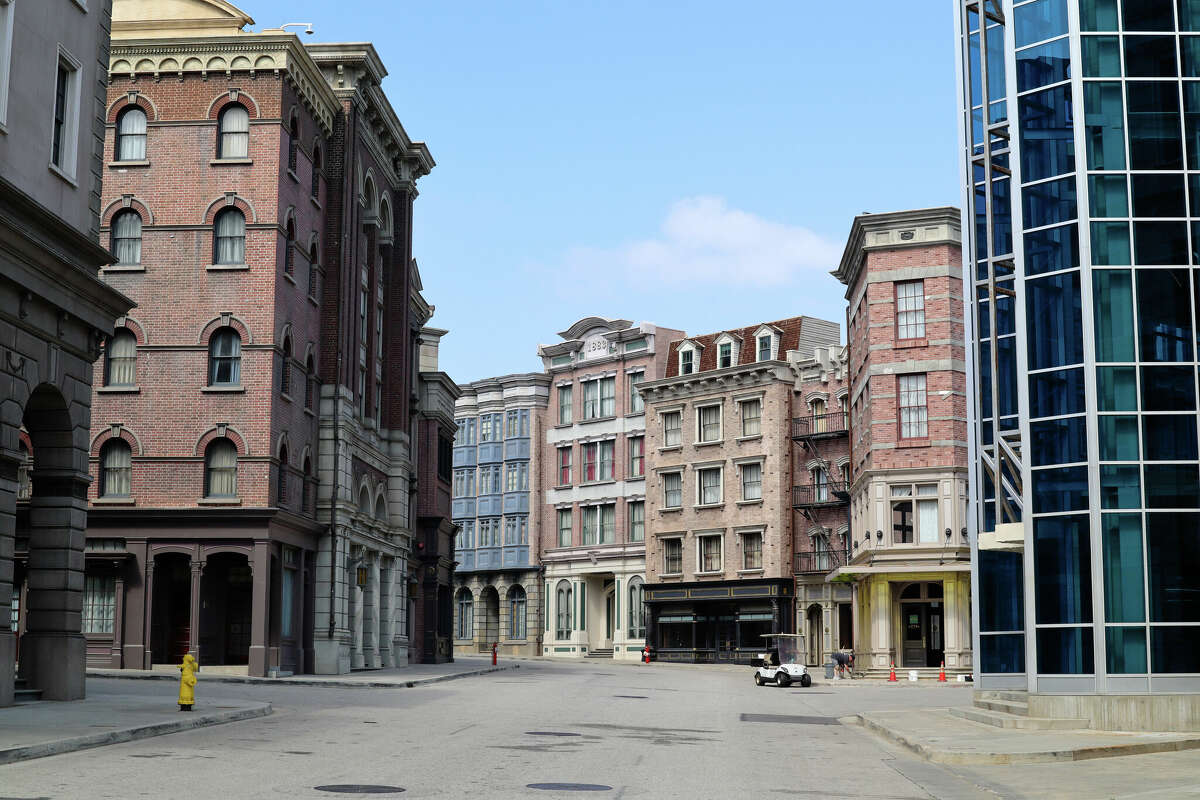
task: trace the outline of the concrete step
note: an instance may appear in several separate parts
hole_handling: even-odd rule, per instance
[[[1083,719],[1060,719],[1036,718],[976,707],[966,708],[950,708],[949,713],[953,716],[982,724],[1005,729],[1052,731],[1067,730],[1088,730],[1088,721]]]
[[[978,690],[975,694],[976,698],[991,700],[996,699],[1000,700],[1027,703],[1028,699],[1028,692],[1024,690]]]
[[[32,689],[20,687],[15,689],[14,694],[14,704],[37,702],[42,699],[42,689]]]
[[[1029,710],[1028,702],[1021,702],[1006,700],[974,697],[973,704],[976,708],[1015,715],[1022,716],[1028,716]]]

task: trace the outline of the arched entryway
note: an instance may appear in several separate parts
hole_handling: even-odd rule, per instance
[[[186,553],[168,552],[156,555],[154,560],[152,599],[151,640],[152,663],[157,664],[179,664],[191,645],[191,567],[190,558]]]
[[[499,642],[500,626],[499,616],[500,612],[498,592],[494,586],[487,586],[480,592],[478,613],[480,614],[479,645],[481,651],[490,651],[492,644]]]
[[[209,555],[203,571],[200,587],[199,658],[201,665],[248,665],[250,652],[253,599],[253,574],[246,554],[221,552]]]
[[[32,460],[27,512],[17,516],[17,538],[28,537],[28,557],[25,570],[26,590],[18,676],[31,688],[42,689],[44,699],[67,700],[84,698],[86,642],[81,630],[88,476],[86,470],[86,418],[82,428],[74,423],[63,394],[54,386],[42,383],[31,393],[25,405],[22,422],[29,437]]]
[[[821,665],[822,628],[822,610],[820,605],[814,604],[808,607],[806,614],[806,664],[812,666]]]

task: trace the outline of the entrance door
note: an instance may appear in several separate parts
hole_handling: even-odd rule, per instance
[[[943,629],[943,613],[940,603],[902,603],[901,608],[903,635],[903,658],[902,665],[906,667],[934,667],[939,666],[944,656]]]
[[[820,606],[814,605],[807,610],[807,631],[806,664],[810,666],[819,666],[821,657],[822,631],[822,610]]]
[[[610,592],[606,595],[605,616],[605,647],[611,647],[614,633],[614,593]]]
[[[927,653],[927,666],[940,666],[944,658],[943,628],[942,624],[943,616],[940,604],[935,603],[930,605],[927,612],[928,620]]]

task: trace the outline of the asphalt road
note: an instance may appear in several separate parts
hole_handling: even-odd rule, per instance
[[[1016,773],[951,771],[898,751],[857,727],[839,724],[836,718],[859,711],[968,704],[970,689],[955,687],[892,687],[820,682],[808,689],[753,686],[751,669],[624,665],[602,662],[572,663],[522,662],[521,669],[412,689],[341,689],[220,685],[220,695],[271,701],[277,712],[270,717],[0,767],[0,798],[245,798],[430,797],[453,798],[694,798],[841,797],[879,800],[1061,796],[1049,790],[1062,785],[1076,797],[1109,796],[1084,789],[1085,772],[1070,764],[1031,787],[1015,788]],[[90,680],[89,694],[141,692],[172,696],[173,683]],[[327,785],[379,785],[405,788],[405,794],[350,795],[316,790]],[[581,783],[608,788],[589,791],[529,788],[530,784]],[[1106,761],[1145,764],[1151,756]]]

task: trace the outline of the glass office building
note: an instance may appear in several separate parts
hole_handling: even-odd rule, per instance
[[[972,530],[978,687],[1058,695],[1168,695],[1200,692],[1200,447],[1198,443],[1197,380],[1200,328],[1200,0],[956,0],[964,174],[964,258],[975,285],[968,313],[972,448]],[[1180,700],[1195,712],[1195,695]]]

